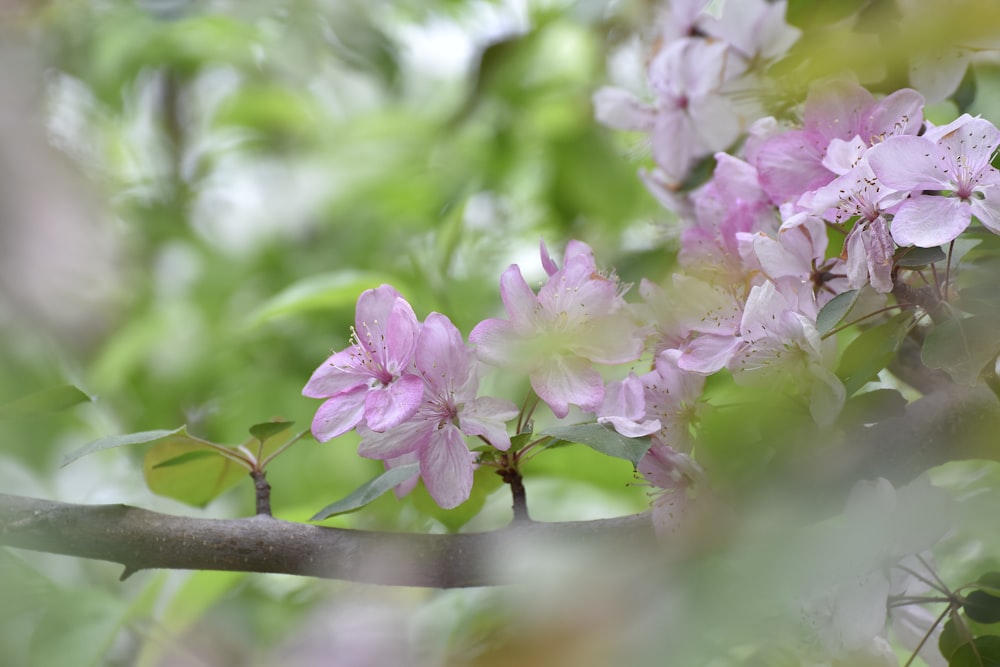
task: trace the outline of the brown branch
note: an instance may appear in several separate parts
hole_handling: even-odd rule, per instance
[[[597,547],[607,540],[648,546],[653,540],[651,520],[647,514],[604,520],[561,523],[520,523],[493,532],[460,534],[429,534],[395,533],[342,529],[287,522],[262,515],[241,519],[198,519],[162,514],[124,505],[80,505],[0,494],[0,545],[120,563],[125,567],[122,579],[139,570],[159,568],[283,573],[381,584],[446,588],[493,585],[509,582],[503,562],[515,548],[566,544]]]

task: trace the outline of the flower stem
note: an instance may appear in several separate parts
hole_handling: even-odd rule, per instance
[[[510,485],[512,496],[513,523],[531,521],[527,508],[526,493],[521,474],[515,465],[508,464],[501,467],[497,472],[506,484]]]
[[[256,515],[261,515],[272,516],[270,501],[271,486],[266,480],[264,470],[254,469],[250,474],[254,481],[256,500]]]

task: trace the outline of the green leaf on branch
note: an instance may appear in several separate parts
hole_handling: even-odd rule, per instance
[[[847,425],[868,424],[879,422],[892,417],[904,415],[907,401],[898,390],[891,389],[878,389],[855,395],[847,401],[838,419],[840,423]]]
[[[987,624],[991,624],[1000,622],[1000,598],[983,590],[976,590],[965,596],[965,602],[963,609],[968,618],[976,623]]]
[[[219,456],[218,452],[208,449],[202,449],[188,452],[156,464],[152,467],[155,469],[180,465],[195,460],[212,456]]]
[[[540,433],[566,442],[583,444],[599,452],[613,457],[628,460],[635,466],[652,445],[651,437],[638,438],[628,438],[620,434],[612,428],[596,423],[588,423],[548,429]]]
[[[251,435],[262,443],[266,441],[270,438],[285,431],[293,425],[294,421],[287,421],[277,420],[275,421],[265,422],[254,425],[250,427],[249,431]]]
[[[37,391],[0,406],[0,419],[41,415],[64,410],[78,404],[91,401],[91,397],[74,385],[61,385]]]
[[[895,259],[896,266],[906,268],[917,268],[926,266],[939,261],[947,259],[946,253],[939,247],[926,248],[910,247],[902,250],[898,253]]]
[[[971,642],[963,644],[955,650],[949,661],[949,667],[1000,667],[1000,636],[989,635],[977,637]]]
[[[232,448],[207,443],[189,436],[184,431],[160,440],[146,454],[143,466],[145,480],[150,490],[159,495],[166,496],[196,507],[203,507],[219,495],[247,477],[249,472],[247,467],[221,453],[219,449],[232,451],[234,456],[241,454]]]
[[[900,313],[886,322],[863,332],[848,345],[844,352],[836,373],[843,380],[848,397],[852,395],[884,369],[892,359],[912,326],[913,316],[909,313]]]
[[[950,660],[951,657],[965,641],[960,635],[957,629],[954,619],[949,619],[943,626],[938,641],[938,648],[941,654],[946,660]]]
[[[981,370],[995,358],[1000,349],[1000,318],[996,314],[961,318],[953,318],[937,325],[929,332],[924,342],[921,355],[924,364],[933,369],[941,369],[948,373],[955,382],[971,386],[976,384]]]
[[[860,291],[858,290],[852,290],[842,293],[836,296],[827,303],[820,311],[817,316],[816,324],[817,330],[820,336],[824,336],[834,329],[841,322],[857,301]]]
[[[359,487],[346,497],[325,507],[314,515],[310,520],[319,521],[337,515],[352,512],[363,507],[407,480],[419,473],[419,463],[415,463],[388,469],[382,474]]]
[[[172,430],[154,430],[101,438],[91,442],[65,456],[60,465],[63,467],[82,457],[98,451],[125,446],[148,443],[181,433],[186,434],[185,425]]]

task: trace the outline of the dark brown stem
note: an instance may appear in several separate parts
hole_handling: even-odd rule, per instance
[[[256,515],[272,516],[270,498],[271,486],[266,480],[265,472],[261,470],[251,470],[250,475],[254,481],[256,502]]]
[[[526,522],[531,521],[527,508],[526,493],[522,477],[518,470],[510,468],[506,468],[498,471],[504,482],[511,486],[512,498],[513,522]]]

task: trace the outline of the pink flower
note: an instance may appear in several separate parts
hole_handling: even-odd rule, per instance
[[[910,197],[895,210],[891,231],[896,244],[934,247],[952,241],[968,227],[973,216],[994,233],[1000,233],[1000,174],[990,163],[1000,142],[1000,130],[987,120],[965,114],[950,124],[929,130],[923,137],[894,137],[871,149],[865,156],[881,182],[890,187],[911,192]]]
[[[419,325],[411,306],[389,284],[362,293],[358,299],[351,346],[330,356],[313,374],[302,392],[304,396],[327,399],[317,411],[312,424],[312,431],[317,440],[323,442],[343,434],[364,421],[371,430],[383,431],[404,422],[416,412],[423,394],[423,382],[411,369]]]
[[[505,422],[516,417],[518,410],[512,402],[489,397],[477,397],[478,377],[473,353],[465,345],[461,335],[448,318],[438,313],[430,313],[420,331],[416,351],[416,367],[426,387],[420,407],[405,422],[380,433],[359,425],[358,430],[362,437],[358,452],[364,457],[385,460],[388,467],[418,461],[420,474],[429,493],[440,506],[447,509],[457,506],[468,498],[472,489],[475,455],[466,447],[465,436],[478,436],[500,450],[507,450],[511,445]]]
[[[802,194],[824,186],[837,176],[826,160],[828,148],[835,139],[850,143],[858,136],[866,147],[892,136],[917,133],[921,125],[923,98],[914,91],[906,89],[898,91],[878,102],[867,90],[855,83],[847,81],[826,81],[817,84],[811,89],[805,103],[803,128],[770,136],[755,147],[755,165],[760,175],[760,184],[776,204],[797,200]]]
[[[592,412],[600,406],[604,397],[604,382],[592,364],[618,364],[633,361],[640,356],[643,346],[617,280],[598,273],[590,247],[575,241],[567,247],[563,268],[556,270],[543,245],[542,262],[551,275],[536,296],[524,279],[517,265],[511,265],[501,277],[501,294],[509,319],[488,319],[478,324],[470,334],[470,340],[476,344],[479,358],[489,364],[522,370],[529,373],[532,388],[559,418],[566,417],[570,403]]]
[[[702,469],[689,455],[678,452],[666,445],[656,445],[651,447],[639,462],[637,469],[650,484],[658,489],[653,504],[651,513],[655,531],[659,536],[686,534],[698,525],[700,496],[695,496],[695,489],[706,486],[705,474]]]
[[[728,364],[736,383],[748,386],[772,386],[777,383],[796,382],[809,399],[809,409],[816,423],[822,426],[830,425],[839,414],[846,398],[845,386],[828,367],[833,350],[823,344],[816,330],[814,322],[793,308],[770,281],[752,288],[747,301],[740,327],[741,345]]]

